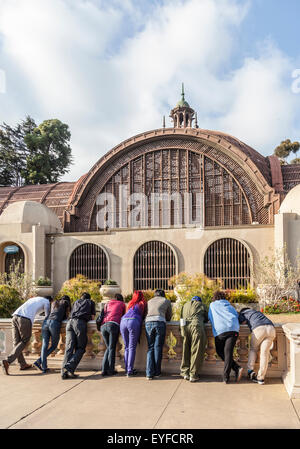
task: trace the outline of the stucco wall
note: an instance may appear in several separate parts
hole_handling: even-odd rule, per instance
[[[121,286],[123,295],[133,291],[133,260],[136,250],[145,242],[151,240],[159,240],[170,244],[175,249],[178,260],[178,272],[184,271],[189,272],[203,272],[203,260],[206,249],[215,240],[228,237],[242,240],[248,247],[254,267],[259,257],[272,254],[274,250],[274,227],[270,225],[264,226],[253,225],[230,228],[216,228],[203,231],[195,228],[169,229],[148,229],[116,230],[105,233],[84,233],[55,235],[54,248],[54,288],[56,293],[64,282],[69,276],[69,259],[76,246],[87,242],[101,245],[108,253],[110,260],[110,278],[116,280]]]

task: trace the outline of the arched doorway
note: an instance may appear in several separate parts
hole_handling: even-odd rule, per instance
[[[19,274],[20,273],[24,273],[25,267],[25,258],[23,250],[18,244],[12,242],[6,244],[2,246],[3,256],[3,267],[4,271],[8,274],[16,267],[18,267]]]
[[[166,243],[159,241],[149,241],[140,246],[136,252],[134,258],[134,290],[161,289],[167,290],[170,289],[168,283],[168,279],[176,274],[176,258],[173,249]]]
[[[204,258],[204,272],[209,278],[214,279],[220,278],[223,282],[223,288],[228,289],[245,288],[249,285],[251,280],[250,261],[250,255],[245,245],[238,240],[230,238],[225,238],[214,241],[207,249]]]

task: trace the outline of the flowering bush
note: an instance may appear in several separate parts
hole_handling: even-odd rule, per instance
[[[258,302],[258,298],[256,293],[254,289],[249,286],[248,285],[247,289],[241,289],[243,288],[231,290],[226,290],[227,298],[230,303],[254,303]]]
[[[290,297],[291,298],[282,298],[271,305],[268,305],[260,310],[264,313],[270,314],[289,313],[299,313],[300,311],[300,302]]]
[[[190,274],[183,272],[177,275],[176,275],[169,279],[169,285],[179,286],[183,285],[185,289],[181,289],[180,294],[181,299],[176,301],[173,308],[173,320],[179,320],[182,307],[188,301],[194,296],[200,296],[204,304],[208,306],[214,293],[222,287],[222,280],[214,280],[210,279],[205,275],[201,273]]]
[[[147,290],[142,291],[145,299],[147,301],[154,297],[154,290],[149,289]],[[172,302],[175,302],[177,299],[176,294],[175,296],[174,291],[170,290],[171,291],[165,291],[166,298]],[[133,293],[129,294],[126,294],[124,297],[124,302],[128,303],[131,300]]]
[[[73,302],[80,298],[83,293],[86,292],[90,294],[93,301],[98,302],[102,301],[102,296],[99,291],[101,283],[90,280],[84,276],[79,273],[75,278],[65,281],[61,289],[56,296],[56,299],[60,298],[64,295],[68,295]]]

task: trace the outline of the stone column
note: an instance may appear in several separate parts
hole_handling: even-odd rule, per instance
[[[287,368],[282,377],[284,382],[285,387],[291,399],[300,398],[300,324],[296,323],[289,323],[282,326],[284,332],[289,342],[287,354]]]

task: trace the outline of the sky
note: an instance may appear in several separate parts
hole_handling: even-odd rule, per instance
[[[56,118],[69,125],[74,163],[62,180],[74,181],[89,170],[99,158],[116,145],[136,134],[162,127],[162,117],[166,115],[166,126],[173,126],[168,114],[180,98],[181,83],[184,82],[186,99],[197,113],[199,128],[222,131],[235,136],[265,155],[270,155],[283,139],[300,140],[300,45],[299,30],[300,0],[109,0],[0,0],[0,123],[16,124],[30,114],[38,124],[47,119]]]

